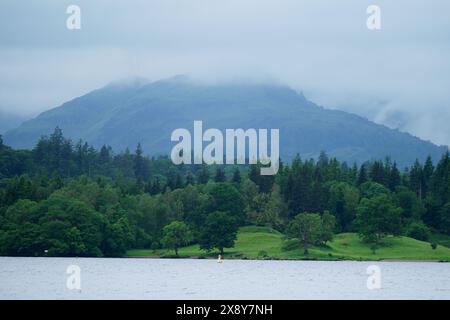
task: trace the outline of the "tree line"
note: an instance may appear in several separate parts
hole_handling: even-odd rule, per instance
[[[405,235],[427,242],[434,231],[450,235],[450,159],[448,151],[435,165],[430,157],[423,164],[417,161],[405,170],[397,168],[396,163],[387,158],[382,161],[371,161],[360,165],[343,163],[322,153],[317,160],[296,158],[289,164],[282,163],[276,176],[260,176],[260,165],[238,166],[173,165],[167,157],[146,157],[140,144],[132,153],[128,150],[115,154],[109,146],[103,146],[98,150],[83,141],[75,143],[64,137],[60,129],[56,128],[52,135],[41,138],[32,150],[15,150],[3,144],[0,135],[0,255],[25,256],[123,256],[129,248],[172,248],[177,256],[178,249],[185,245],[197,243],[206,251],[217,250],[221,252],[234,245],[239,227],[246,225],[260,225],[282,231],[307,253],[310,245],[326,245],[335,233],[356,232],[376,249],[386,235]]]

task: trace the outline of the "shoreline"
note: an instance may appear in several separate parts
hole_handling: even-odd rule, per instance
[[[434,263],[450,263],[450,261],[440,260],[433,260],[395,259],[376,259],[372,260],[362,259],[314,259],[315,258],[307,259],[286,259],[270,258],[262,259],[240,258],[222,258],[222,262],[231,261],[233,260],[238,261],[276,261],[319,262],[410,262],[417,263],[421,262]],[[165,260],[217,260],[217,258],[211,257],[174,257],[152,256],[135,256],[113,257],[48,257],[42,256],[38,257],[30,256],[0,256],[0,258],[34,258],[57,259],[125,259],[156,259]]]
[[[297,259],[275,258],[256,259],[248,258],[222,258],[222,262],[234,260],[239,261],[274,261],[319,262],[396,262],[419,263],[450,263],[450,261],[440,260],[434,260],[426,259],[422,260],[418,259],[375,259],[371,260],[363,259],[317,259],[313,258],[309,259]],[[218,260],[214,257],[193,257],[185,256],[181,257],[167,256],[168,257],[160,256],[134,256],[112,257],[83,257],[75,256],[71,257],[61,256],[56,256],[52,257],[46,256],[0,256],[0,258],[34,258],[75,259],[125,259],[143,259],[166,260]]]
[[[222,262],[229,260],[252,261],[306,261],[329,262],[401,262],[418,263],[422,262],[431,263],[450,263],[450,261],[438,260],[429,260],[400,259],[376,259],[372,260],[356,259],[328,259],[330,260],[322,259],[297,259],[267,258],[263,259],[237,258],[222,258]],[[125,256],[124,259],[157,259],[180,260],[218,260],[213,257],[173,257],[151,256]]]

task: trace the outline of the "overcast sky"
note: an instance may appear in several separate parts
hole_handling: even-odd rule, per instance
[[[311,100],[328,108],[335,108],[353,112],[373,120],[408,132],[439,144],[450,144],[450,1],[446,0],[234,0],[88,0],[81,1],[48,0],[1,0],[0,5],[0,111],[32,116],[115,80],[137,76],[154,80],[179,74],[187,74],[204,81],[229,81],[233,79],[283,82],[302,92]],[[366,9],[371,3],[381,7],[381,31],[371,31],[366,28]],[[81,7],[81,30],[71,31],[66,28],[66,9],[71,3]]]

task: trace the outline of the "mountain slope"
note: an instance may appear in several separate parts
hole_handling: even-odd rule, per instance
[[[6,143],[19,148],[32,148],[41,135],[51,133],[57,125],[63,130],[64,134],[74,140],[83,139],[98,147],[104,144],[110,144],[116,152],[127,148],[134,149],[138,142],[142,143],[146,152],[152,154],[167,154],[174,144],[170,140],[171,132],[177,128],[188,128],[192,133],[194,120],[202,120],[204,128],[218,128],[222,130],[226,128],[280,128],[280,152],[283,159],[290,159],[298,153],[305,157],[315,157],[322,149],[341,160],[362,162],[371,159],[381,159],[388,155],[402,166],[410,164],[417,158],[422,160],[428,155],[432,155],[435,160],[449,148],[440,147],[407,134],[378,125],[358,116],[340,111],[324,109],[307,100],[304,96],[285,86],[263,84],[203,85],[193,83],[183,78],[178,77],[151,83],[115,84],[107,86],[65,103],[59,107],[43,113],[36,118],[25,122],[19,127],[6,133],[4,138]]]
[[[21,124],[22,122],[26,120],[26,117],[5,112],[1,111],[0,112],[0,134],[3,134],[9,130],[15,128]]]

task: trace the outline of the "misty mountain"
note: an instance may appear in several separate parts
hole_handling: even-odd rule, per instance
[[[8,112],[0,111],[0,134],[3,134],[9,130],[18,127],[21,123],[27,119],[26,117],[9,113]]]
[[[303,157],[316,157],[321,150],[344,161],[361,163],[371,159],[383,159],[388,155],[401,166],[409,165],[417,158],[423,160],[429,154],[436,160],[449,148],[443,146],[439,147],[409,134],[390,129],[349,113],[323,108],[306,99],[303,95],[286,86],[270,84],[235,84],[207,85],[195,83],[182,76],[149,83],[136,82],[124,83],[114,83],[67,102],[60,106],[45,112],[14,129],[7,132],[4,137],[6,143],[17,148],[32,148],[41,135],[49,135],[57,125],[63,130],[65,136],[69,137],[75,142],[81,138],[97,147],[107,144],[117,151],[127,148],[134,150],[139,141],[142,145],[146,153],[153,155],[168,154],[175,143],[170,141],[172,130],[179,128],[188,128],[192,133],[194,120],[202,120],[204,129],[213,128],[224,130],[228,128],[276,128],[280,129],[280,152],[283,160],[290,160],[298,153]]]

